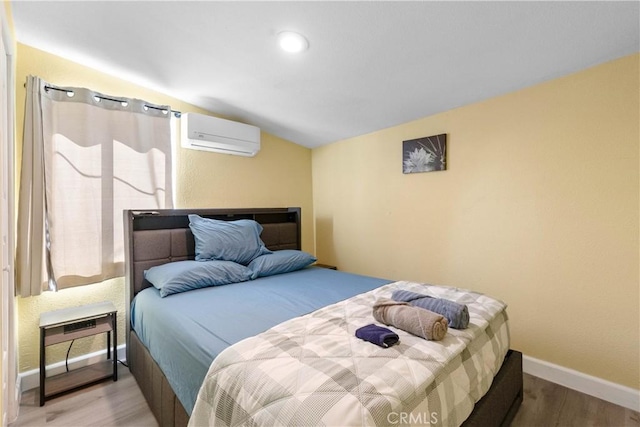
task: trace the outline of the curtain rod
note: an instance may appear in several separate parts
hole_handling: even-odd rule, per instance
[[[122,103],[127,102],[126,99],[121,99],[113,98],[101,95],[95,95],[96,98]],[[51,90],[49,89],[60,91],[67,93],[73,93],[73,91],[71,90],[58,88],[50,85],[45,85],[45,90]],[[165,110],[165,109],[148,104],[144,104],[144,108],[149,108],[157,110]],[[182,113],[179,111],[173,110],[169,110],[176,118],[180,118]]]

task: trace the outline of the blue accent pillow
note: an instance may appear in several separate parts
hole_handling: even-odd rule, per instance
[[[195,289],[241,282],[249,280],[251,276],[251,270],[245,266],[229,261],[218,261],[220,260],[202,262],[189,260],[190,261],[180,261],[167,263],[162,265],[156,266],[144,271],[144,277],[148,281],[156,288],[160,291],[161,298],[173,294],[183,292]]]
[[[231,261],[245,265],[249,264],[252,260],[261,255],[271,253],[259,237],[263,229],[261,225],[255,221],[246,219],[231,221],[226,221],[203,218],[194,214],[188,215],[190,222],[189,226],[194,236],[195,244],[195,257],[196,261],[209,260],[222,260]]]
[[[247,267],[252,271],[251,279],[294,271],[301,269],[317,261],[315,257],[308,253],[296,250],[280,250],[268,254],[262,255],[254,259]]]

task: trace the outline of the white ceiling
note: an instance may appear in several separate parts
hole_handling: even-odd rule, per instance
[[[146,86],[233,119],[259,126],[263,130],[309,148],[367,133],[496,96],[640,51],[640,2],[620,2],[231,2],[141,1],[107,2],[19,2],[10,3],[18,41]],[[309,40],[310,50],[296,56],[277,50],[275,35],[284,29],[302,32]]]

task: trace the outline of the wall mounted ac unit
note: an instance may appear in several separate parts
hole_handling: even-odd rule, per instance
[[[181,118],[181,147],[192,149],[253,157],[260,149],[260,129],[257,127],[215,117],[194,113],[184,113]]]

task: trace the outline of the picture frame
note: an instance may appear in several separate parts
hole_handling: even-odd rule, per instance
[[[447,134],[436,135],[403,141],[403,173],[406,174],[426,172],[441,171],[446,170]]]

